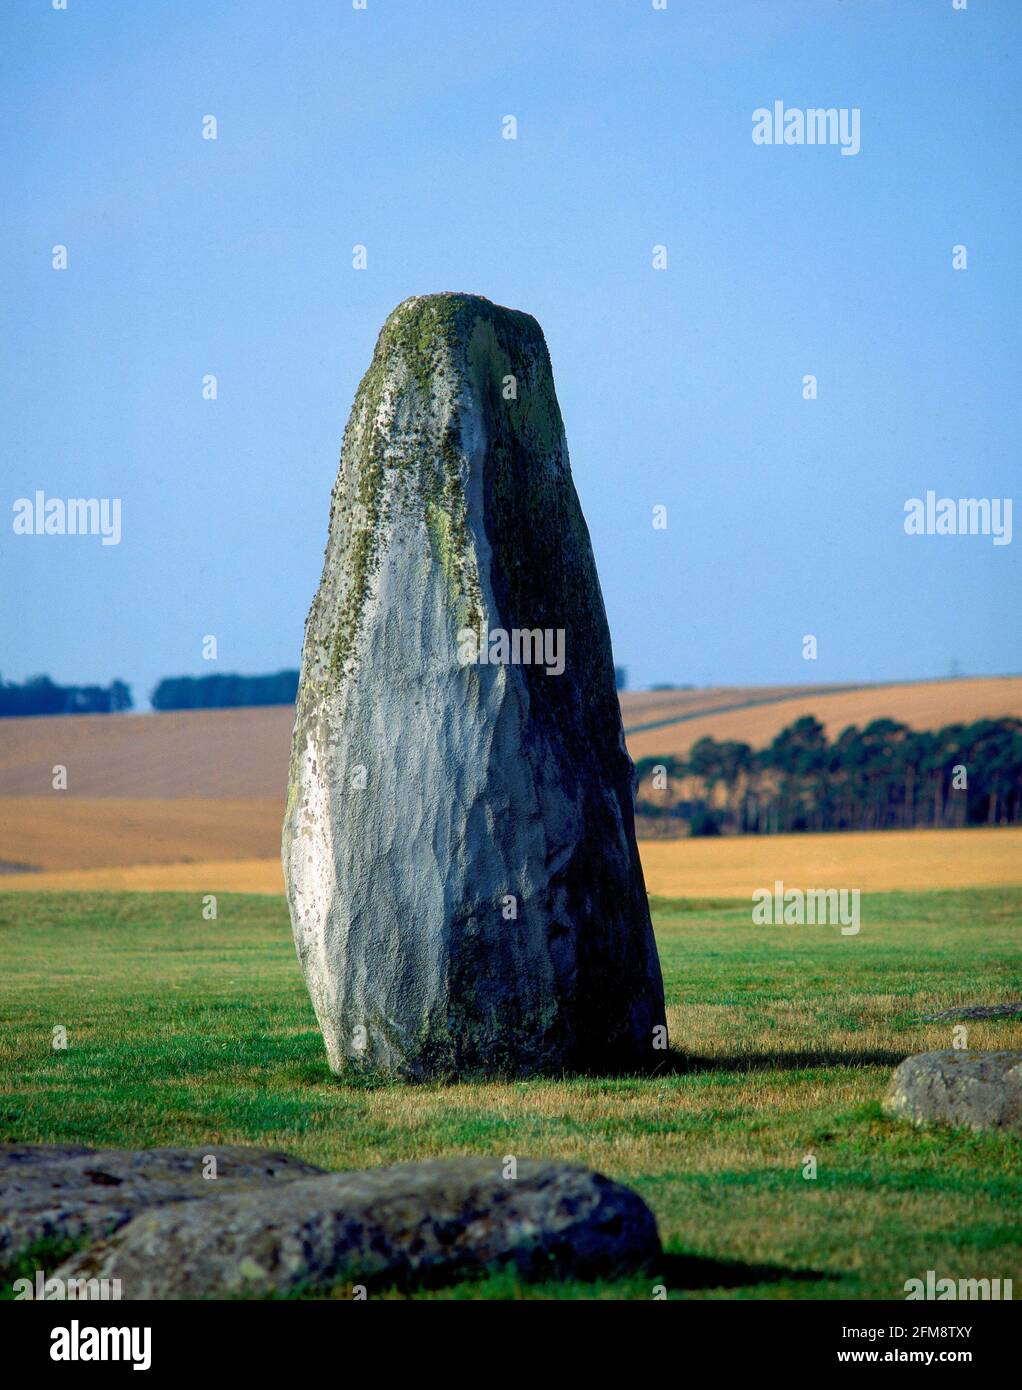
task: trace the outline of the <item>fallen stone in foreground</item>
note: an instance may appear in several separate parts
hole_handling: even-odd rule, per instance
[[[1022,1134],[1022,1051],[987,1051],[946,1050],[910,1056],[895,1071],[885,1105],[888,1112],[917,1124],[938,1123],[968,1127],[977,1131],[997,1130]]]
[[[482,1274],[488,1268],[511,1265],[521,1277],[598,1277],[640,1268],[661,1254],[655,1218],[634,1192],[590,1170],[556,1162],[519,1160],[516,1178],[504,1178],[501,1162],[491,1159],[459,1159],[418,1163],[303,1179],[264,1192],[216,1196],[204,1202],[184,1203],[140,1215],[109,1239],[69,1259],[55,1273],[58,1278],[119,1279],[124,1300],[194,1298],[244,1293],[260,1296],[304,1290],[323,1290],[338,1282],[442,1280]]]
[[[323,1172],[286,1154],[242,1146],[209,1145],[195,1149],[95,1150],[82,1146],[0,1145],[0,1260],[6,1260],[34,1243],[105,1236],[143,1211],[170,1203],[203,1200],[215,1193],[237,1192]],[[215,1159],[216,1178],[204,1175],[213,1171],[209,1159]]]

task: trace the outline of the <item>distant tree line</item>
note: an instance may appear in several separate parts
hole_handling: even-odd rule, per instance
[[[44,674],[27,679],[23,684],[0,681],[0,717],[69,714],[115,713],[130,709],[133,703],[130,687],[117,678],[108,687],[94,686],[60,686]]]
[[[182,676],[162,679],[151,696],[153,707],[159,711],[187,709],[249,707],[295,703],[299,674],[297,670],[284,670],[275,674],[250,676],[231,674],[214,674],[202,677]]]
[[[687,757],[644,757],[635,764],[640,785],[636,808],[639,814],[680,817],[688,822],[691,834],[856,830],[1016,823],[1022,808],[1022,719],[1006,718],[948,725],[936,732],[917,731],[892,719],[877,719],[862,729],[850,725],[831,743],[818,719],[805,715],[780,732],[768,747],[757,752],[744,742],[703,738],[693,745]]]

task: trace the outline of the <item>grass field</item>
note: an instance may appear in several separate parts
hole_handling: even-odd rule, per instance
[[[730,901],[657,901],[655,919],[668,996],[673,1053],[653,1078],[571,1078],[506,1084],[404,1085],[339,1080],[329,1073],[293,950],[284,902],[273,896],[221,896],[218,922],[203,921],[197,894],[8,894],[0,898],[0,937],[3,954],[0,1133],[3,1140],[145,1146],[238,1141],[283,1148],[331,1169],[455,1154],[554,1156],[583,1162],[634,1185],[657,1214],[667,1253],[660,1271],[616,1284],[521,1287],[504,1275],[422,1297],[649,1297],[654,1281],[683,1297],[902,1298],[904,1281],[932,1269],[955,1278],[1022,1277],[1022,1141],[959,1131],[921,1133],[886,1118],[879,1107],[893,1066],[910,1052],[951,1045],[950,1024],[921,1023],[917,1015],[963,1002],[995,1002],[1022,997],[1019,931],[1022,888],[876,894],[863,899],[861,935],[843,938],[832,928],[752,927],[748,905]],[[968,1025],[971,1047],[1022,1047],[1022,1022],[1007,1020]],[[68,1050],[52,1050],[51,1029],[68,1029]],[[815,1181],[801,1176],[807,1153],[819,1162]]]

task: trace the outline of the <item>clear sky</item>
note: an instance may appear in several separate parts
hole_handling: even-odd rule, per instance
[[[128,680],[141,707],[161,675],[294,667],[325,544],[328,503],[346,416],[385,315],[409,294],[461,289],[534,313],[548,337],[579,497],[589,523],[616,651],[633,684],[869,680],[1022,671],[1020,550],[983,536],[906,536],[903,505],[912,496],[1011,497],[1019,470],[1020,2],[1006,0],[812,0],[634,0],[369,0],[363,12],[344,0],[66,0],[4,0],[0,26],[3,323],[0,673],[13,680],[44,671],[62,682]],[[48,495],[121,498],[123,540],[13,534],[12,503],[41,489]],[[861,148],[754,145],[752,112],[772,105],[860,109]],[[217,635],[219,662],[201,660],[203,635]],[[218,400],[202,399],[204,374],[218,376]],[[953,245],[967,246],[968,270],[952,269]],[[368,247],[368,269],[351,268],[355,243]],[[667,270],[652,269],[653,246],[667,246]],[[818,399],[803,400],[804,375],[818,377]],[[56,244],[68,247],[68,270],[52,269]],[[504,116],[517,117],[518,140],[501,138]],[[203,116],[217,117],[218,139],[202,139]],[[652,529],[655,505],[668,507],[666,532]],[[818,660],[803,660],[803,637],[817,637]]]

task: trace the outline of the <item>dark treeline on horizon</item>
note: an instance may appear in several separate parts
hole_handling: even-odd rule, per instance
[[[0,717],[75,714],[108,714],[132,709],[132,697],[130,687],[117,678],[108,687],[92,686],[61,686],[45,675],[28,678],[22,685],[0,681]]]
[[[249,676],[233,674],[213,674],[202,677],[187,676],[163,678],[152,694],[152,706],[159,711],[190,709],[250,707],[295,703],[299,674],[297,670],[284,670],[274,674]]]
[[[274,674],[247,676],[231,674],[196,677],[186,676],[163,678],[153,692],[152,705],[158,711],[189,709],[248,707],[295,703],[299,674],[297,670],[285,670]],[[30,677],[21,684],[0,680],[0,717],[108,713],[126,712],[134,706],[130,687],[117,678],[108,686],[61,686],[45,675]]]
[[[693,835],[941,827],[1016,823],[1022,806],[1022,719],[1004,718],[949,725],[935,732],[918,731],[889,718],[874,720],[863,729],[850,725],[830,744],[818,719],[805,715],[780,732],[768,747],[755,752],[747,743],[700,738],[686,757],[644,757],[635,764],[640,786],[636,809],[639,814],[683,818]]]

